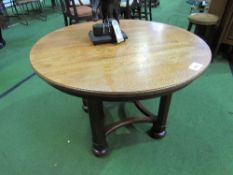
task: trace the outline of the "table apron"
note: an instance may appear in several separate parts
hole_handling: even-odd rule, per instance
[[[103,101],[126,101],[141,100],[153,98],[160,97],[169,94],[173,93],[185,87],[191,83],[192,81],[185,84],[181,84],[180,86],[176,86],[175,88],[167,90],[159,91],[159,93],[150,93],[144,94],[146,93],[140,93],[136,95],[118,95],[120,96],[114,95],[109,95],[109,96],[105,94],[103,95],[97,95],[94,93],[84,92],[80,92],[72,89],[59,86],[55,84],[50,83],[45,81],[56,89],[65,93],[68,94],[79,97],[87,99],[97,99]]]

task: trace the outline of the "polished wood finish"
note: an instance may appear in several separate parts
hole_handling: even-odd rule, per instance
[[[40,77],[56,88],[60,90],[83,98],[83,102],[84,110],[89,112],[93,143],[92,150],[96,156],[102,156],[107,154],[108,146],[106,139],[106,135],[121,127],[134,123],[150,122],[154,125],[148,132],[151,137],[156,138],[161,138],[165,136],[166,132],[166,125],[172,93],[177,90],[186,86],[199,76],[206,69],[210,62],[211,58],[211,53],[209,47],[203,40],[189,32],[176,27],[160,23],[132,20],[122,20],[120,23],[122,30],[126,32],[129,38],[126,42],[119,44],[107,44],[94,46],[88,37],[88,33],[92,28],[93,22],[74,25],[60,29],[47,35],[37,42],[33,47],[30,54],[30,60],[33,68]],[[134,102],[136,106],[146,117],[140,118],[131,117],[122,121],[118,121],[107,126],[105,123],[105,115],[103,109],[103,101],[107,100],[126,101],[130,100]],[[150,112],[137,101],[144,98],[156,97],[161,97],[158,113],[157,115]]]
[[[189,23],[190,22],[194,24],[203,25],[209,26],[210,25],[216,25],[218,21],[219,17],[218,19],[218,16],[212,14],[206,13],[194,13],[188,16]]]
[[[194,33],[196,34],[206,41],[210,47],[213,52],[215,45],[215,38],[213,38],[213,35],[216,36],[216,29],[218,25],[221,18],[221,11],[218,10],[222,8],[222,6],[219,6],[219,9],[215,9],[215,7],[221,3],[219,0],[209,0],[207,5],[200,5],[201,1],[200,2],[200,3],[195,2],[191,8],[190,15],[188,16],[189,24],[187,30],[190,31],[191,31],[193,24],[195,24],[195,28]],[[192,13],[192,11],[195,7],[196,8],[199,10],[199,13]]]
[[[206,68],[210,61],[211,53],[207,44],[198,37],[182,29],[168,25],[159,23],[134,20],[121,20],[121,29],[126,32],[129,38],[126,42],[119,44],[109,44],[94,46],[88,37],[88,33],[91,29],[93,24],[92,22],[66,27],[51,33],[39,40],[33,47],[30,54],[30,59],[32,66],[38,75],[49,83],[75,91],[80,96],[85,95],[110,98],[131,97],[138,97],[155,95],[163,92],[175,90],[189,83],[200,75]],[[203,65],[198,71],[190,70],[189,66],[195,62]]]
[[[189,23],[188,27],[188,31],[191,31],[193,23],[195,26],[195,28],[194,33],[196,34],[206,41],[211,48],[213,48],[212,39],[208,37],[216,32],[213,31],[215,31],[214,29],[217,24],[219,19],[217,15],[206,13],[193,13],[188,16]]]

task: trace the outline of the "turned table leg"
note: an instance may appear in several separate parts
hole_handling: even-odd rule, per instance
[[[148,132],[151,137],[156,138],[161,138],[165,136],[166,134],[166,123],[168,115],[170,105],[172,94],[166,94],[168,95],[161,96],[160,101],[158,115],[155,121],[154,123],[153,121],[153,126]]]
[[[92,139],[93,145],[92,149],[93,153],[97,156],[103,156],[107,154],[107,144],[105,132],[105,119],[103,109],[103,104],[101,100],[95,99],[87,99],[88,109],[90,120],[91,127],[92,133]]]

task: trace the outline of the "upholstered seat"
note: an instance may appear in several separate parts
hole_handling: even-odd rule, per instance
[[[83,4],[81,0],[75,1],[77,0],[60,0],[60,3],[61,5],[64,18],[65,26],[72,25],[74,23],[78,23],[82,20],[92,20],[92,8],[90,6],[86,5]]]
[[[93,16],[92,15],[92,8],[88,6],[84,6],[86,5],[82,6],[76,6],[76,10],[79,17]],[[72,15],[74,15],[74,11],[73,8],[70,8],[70,11]]]

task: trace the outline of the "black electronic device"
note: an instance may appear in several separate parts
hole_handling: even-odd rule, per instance
[[[93,44],[98,45],[96,44],[113,43],[120,43],[124,41],[128,38],[126,34],[120,29],[119,21],[120,7],[120,1],[118,0],[94,0],[92,1],[93,13],[93,19],[98,19],[98,12],[101,12],[102,19],[103,23],[98,23],[93,25],[92,31],[89,32],[89,37]]]
[[[128,38],[126,34],[122,31],[120,30],[119,32],[115,31],[120,29],[119,24],[119,23],[115,21],[117,20],[111,19],[107,21],[109,22],[102,23],[98,23],[93,25],[93,27],[92,31],[89,32],[89,37],[91,41],[92,41],[94,45],[108,43],[118,43],[123,41],[127,39]],[[118,38],[121,37],[124,39],[119,41]]]

